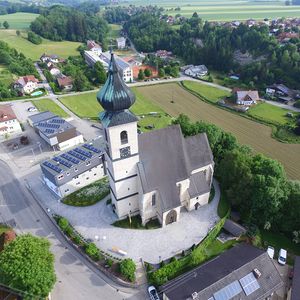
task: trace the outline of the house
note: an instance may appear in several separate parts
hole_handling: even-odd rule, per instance
[[[110,52],[102,52],[100,56],[95,53],[91,51],[85,51],[84,54],[85,60],[87,64],[91,67],[93,67],[96,62],[98,61],[102,63],[106,71],[107,70],[108,70],[110,62]],[[132,66],[127,62],[121,58],[116,55],[115,54],[115,59],[119,69],[121,76],[125,82],[133,82],[133,73]]]
[[[107,81],[97,95],[97,99],[104,110],[99,116],[104,130],[105,142],[107,146],[105,150],[105,157],[110,185],[113,210],[120,219],[125,218],[129,215],[140,215],[144,225],[151,219],[158,219],[162,226],[178,221],[183,210],[188,211],[195,210],[208,203],[213,176],[214,166],[213,157],[206,134],[199,134],[195,136],[184,138],[179,125],[176,125],[142,134],[137,134],[137,124],[138,118],[128,110],[135,103],[135,96],[121,78],[114,54],[111,54],[110,64]]]
[[[43,180],[47,187],[57,196],[61,198],[75,191],[100,179],[106,175],[106,171],[105,167],[102,141],[99,138],[88,143],[78,146],[44,161],[40,164]]]
[[[30,94],[35,90],[38,88],[37,82],[38,84],[38,79],[36,79],[34,75],[28,75],[26,76],[20,77],[15,81],[13,85],[14,89],[18,90],[20,93],[25,94]]]
[[[102,47],[93,40],[88,40],[87,42],[87,46],[88,50],[93,52],[98,55],[100,55],[102,52]]]
[[[74,126],[60,117],[48,111],[46,111],[31,116],[28,118],[28,122],[35,130],[38,135],[43,139],[53,148],[57,150],[63,150],[74,146],[83,143],[83,136],[78,132]]]
[[[244,105],[249,106],[255,104],[260,100],[259,96],[258,91],[251,91],[253,90],[244,91],[236,89],[233,90],[235,96],[236,104],[240,105]]]
[[[9,134],[14,134],[21,133],[22,131],[20,124],[15,114],[10,105],[6,104],[7,105],[0,105],[0,137],[3,137]]]
[[[296,255],[295,259],[293,271],[293,276],[291,290],[289,291],[287,299],[290,300],[297,300],[299,299],[300,291],[300,257]]]
[[[62,91],[69,91],[73,89],[73,79],[71,77],[67,76],[64,76],[57,78],[57,82],[59,87]]]
[[[208,70],[206,66],[204,65],[198,65],[196,66],[192,65],[184,71],[185,75],[195,78],[199,78],[204,76],[208,74]]]
[[[47,65],[47,67],[49,71],[52,76],[57,77],[61,76],[62,73],[61,73],[60,69],[56,67],[53,63],[49,62]]]
[[[171,51],[163,50],[158,50],[155,52],[155,56],[160,58],[162,59],[166,59],[172,56],[172,52]]]
[[[263,300],[267,299],[284,286],[282,279],[275,265],[275,263],[268,255],[266,251],[259,249],[247,244],[242,243],[221,254],[217,257],[182,275],[164,285],[160,289],[164,300],[185,300],[189,299],[198,300],[227,300],[231,299],[242,300]]]
[[[122,37],[118,37],[120,38],[116,38],[117,46],[118,49],[124,49],[126,46],[126,38]]]
[[[45,53],[40,57],[40,60],[44,63],[51,62],[56,64],[60,62],[59,58],[60,57],[54,54],[48,55]]]
[[[138,60],[133,57],[123,57],[122,59],[130,65],[131,67],[142,66],[142,62]]]
[[[277,97],[278,100],[287,104],[292,101],[298,96],[298,92],[289,88],[283,84],[274,84],[266,88],[266,94],[270,95],[271,96]]]

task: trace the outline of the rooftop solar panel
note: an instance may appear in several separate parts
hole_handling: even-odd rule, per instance
[[[239,280],[240,283],[246,295],[248,296],[258,289],[260,288],[260,286],[257,280],[252,272],[251,272]]]
[[[229,300],[236,296],[237,295],[242,292],[242,289],[238,281],[237,280],[226,286],[217,292],[213,295],[215,300]]]

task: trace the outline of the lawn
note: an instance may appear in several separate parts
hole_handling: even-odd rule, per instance
[[[291,117],[287,117],[287,113],[291,113],[294,115],[298,114],[294,112],[287,109],[286,109],[272,105],[268,103],[260,103],[251,108],[248,112],[248,114],[254,117],[274,123],[276,123],[282,125],[286,124],[291,121]]]
[[[10,29],[8,30],[0,29],[0,40],[5,42],[9,44],[9,46],[14,48],[18,51],[23,53],[26,57],[30,58],[35,61],[38,60],[43,53],[56,54],[62,58],[66,58],[73,55],[77,55],[80,53],[76,50],[81,43],[77,42],[64,41],[60,42],[51,41],[44,38],[42,44],[36,45],[32,43],[27,40],[27,32],[23,30],[21,36],[16,36],[16,30]]]
[[[8,22],[10,26],[9,28],[12,29],[28,29],[32,21],[36,19],[39,15],[37,14],[30,13],[26,13],[18,12],[20,13],[8,14],[4,15],[0,15],[0,22],[2,25],[4,21],[7,21]]]
[[[108,39],[117,39],[115,38],[120,37],[120,31],[122,28],[122,26],[118,24],[109,24],[110,30],[108,34]]]
[[[239,115],[202,101],[197,97],[185,90],[178,84],[174,83],[151,86],[137,87],[136,89],[138,92],[171,116],[176,117],[182,113],[188,115],[192,121],[198,121],[202,120],[206,122],[212,123],[222,128],[222,129],[235,135],[240,143],[250,146],[257,152],[259,152],[279,161],[283,164],[288,175],[292,179],[300,179],[300,161],[298,158],[300,151],[300,144],[288,144],[280,142],[271,137],[272,129],[268,126],[262,124],[245,118]],[[170,103],[173,97],[174,103]]]
[[[230,92],[225,90],[219,89],[215,87],[203,84],[201,82],[189,81],[183,81],[184,86],[197,94],[205,99],[214,103],[215,103],[231,94]]]
[[[55,114],[61,117],[66,118],[70,116],[63,110],[63,109],[50,99],[46,98],[45,99],[41,99],[33,101],[32,102],[35,107],[41,112],[46,111],[50,111]]]

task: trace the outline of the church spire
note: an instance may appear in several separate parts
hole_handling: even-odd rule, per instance
[[[97,95],[97,99],[98,101],[105,111],[112,112],[122,111],[130,108],[134,104],[135,100],[135,95],[131,91],[126,85],[122,78],[113,53],[111,53],[111,58],[109,67],[108,72],[108,76],[105,84],[100,90]]]

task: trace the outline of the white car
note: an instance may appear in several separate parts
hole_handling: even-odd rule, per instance
[[[274,257],[275,250],[272,246],[268,246],[267,251],[268,254],[271,259],[275,258]]]
[[[279,264],[284,265],[286,264],[287,255],[287,251],[284,249],[280,249],[278,258],[278,262]]]
[[[159,297],[155,287],[153,286],[149,286],[148,288],[148,292],[151,300],[159,300]]]
[[[37,108],[35,107],[30,107],[26,110],[29,112],[33,112],[37,111]]]

